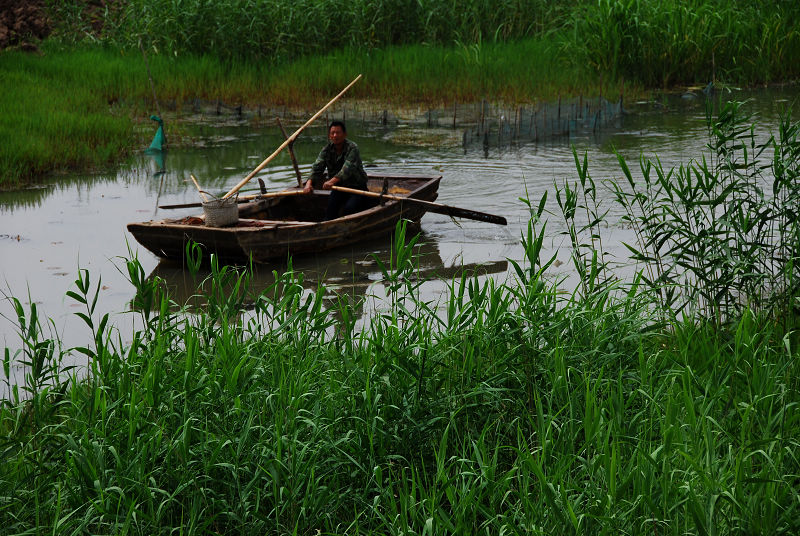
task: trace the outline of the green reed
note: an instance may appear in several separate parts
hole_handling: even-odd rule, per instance
[[[603,87],[601,78],[577,66],[567,64],[558,39],[542,38],[503,43],[481,42],[469,44],[461,43],[445,46],[411,45],[366,51],[355,48],[349,48],[323,55],[301,58],[289,64],[276,66],[269,86],[272,94],[281,100],[300,88],[301,93],[318,101],[326,95],[329,87],[347,84],[355,72],[364,73],[364,79],[353,89],[354,95],[374,99],[394,105],[421,102],[448,106],[460,102],[475,102],[487,96],[510,102],[528,102],[557,98],[559,94],[617,93],[619,88]]]
[[[101,32],[91,31],[87,13],[79,2],[51,2],[49,9],[58,23],[56,35],[67,42],[83,41],[88,34],[121,48],[137,48],[142,40],[145,47],[168,55],[211,54],[230,58],[286,61],[302,56],[348,47],[380,48],[392,45],[421,43],[450,44],[455,40],[470,43],[483,40],[506,40],[534,36],[563,17],[564,6],[540,0],[505,0],[498,2],[479,0],[461,4],[439,0],[380,2],[329,0],[301,0],[289,3],[272,0],[249,1],[229,0],[211,3],[193,0],[178,3],[164,0],[135,0],[108,9],[101,17],[105,27]]]
[[[49,7],[53,20],[58,21],[55,37],[65,43],[83,42],[90,38],[120,49],[135,50],[140,46],[169,56],[208,54],[229,59],[286,63],[305,56],[346,49],[378,50],[397,45],[471,45],[557,37],[564,49],[567,63],[595,68],[597,73],[615,82],[623,79],[650,87],[666,87],[681,83],[706,83],[714,78],[730,83],[762,83],[796,78],[800,39],[800,8],[793,2],[772,1],[766,2],[719,0],[651,2],[640,0],[602,0],[598,2],[547,2],[540,0],[469,1],[461,4],[439,0],[384,2],[325,0],[305,0],[289,3],[266,0],[251,2],[231,0],[222,2],[137,0],[91,15],[77,2],[52,2]],[[100,17],[102,30],[93,29],[89,16]]]
[[[800,252],[800,231],[797,220],[800,198],[797,182],[800,165],[800,127],[787,112],[776,135],[759,142],[747,117],[740,109],[740,103],[730,102],[723,105],[715,116],[709,100],[707,110],[709,140],[705,155],[677,168],[665,170],[657,159],[640,158],[638,178],[621,156],[619,160],[624,179],[604,181],[625,213],[624,222],[634,229],[638,242],[626,245],[635,259],[643,265],[643,281],[661,295],[661,300],[668,309],[685,311],[721,322],[738,317],[744,309],[764,310],[779,317],[792,310],[800,281],[796,267]]]
[[[148,279],[136,258],[121,262],[136,292],[131,313],[139,319],[132,333],[120,333],[110,326],[98,298],[101,283],[82,270],[69,293],[86,328],[88,345],[69,349],[44,333],[38,311],[13,300],[23,346],[19,353],[5,352],[4,368],[26,364],[27,377],[0,406],[0,522],[9,535],[38,532],[141,534],[195,533],[398,534],[531,533],[796,533],[800,426],[795,408],[800,399],[795,315],[776,318],[744,308],[726,323],[652,315],[664,305],[658,292],[647,285],[608,284],[598,269],[584,272],[588,290],[568,293],[544,275],[554,259],[542,258],[545,199],[531,206],[531,221],[521,240],[526,258],[512,263],[515,277],[503,283],[466,273],[451,281],[447,297],[438,302],[422,298],[414,250],[417,241],[398,226],[390,259],[380,262],[386,296],[373,316],[358,326],[353,315],[360,305],[341,300],[326,308],[325,289],[307,289],[299,272],[276,274],[275,283],[256,295],[248,290],[248,271],[211,263],[211,275],[200,284],[202,310],[192,314],[173,302],[163,281]],[[87,367],[69,371],[59,365],[68,354],[84,356]],[[199,248],[189,246],[186,261],[193,278],[202,260]],[[575,260],[595,257],[582,247]],[[588,186],[588,165],[578,162]],[[579,193],[576,208],[592,197]]]
[[[761,2],[720,0],[649,2],[641,0],[602,0],[576,10],[572,49],[577,56],[613,78],[623,77],[627,80],[635,80],[649,87],[669,87],[677,84],[705,83],[716,79],[736,84],[757,83],[796,78],[797,73],[793,63],[800,53],[800,30],[797,25],[798,4],[776,1]]]
[[[112,106],[117,97],[114,86],[116,79],[108,61],[93,62],[101,53],[90,53],[69,57],[38,58],[16,53],[7,53],[0,57],[4,73],[0,95],[0,135],[4,141],[0,150],[0,181],[14,183],[58,169],[83,169],[106,164],[128,150],[134,138],[129,117]]]

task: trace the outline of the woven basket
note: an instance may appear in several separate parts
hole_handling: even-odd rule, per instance
[[[205,225],[211,227],[223,227],[233,225],[238,222],[238,206],[236,197],[231,197],[224,199],[214,199],[203,203],[202,205],[205,217]]]

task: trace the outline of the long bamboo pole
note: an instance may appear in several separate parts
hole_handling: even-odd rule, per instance
[[[190,173],[190,177],[192,181],[196,187],[200,195],[204,202],[208,202],[208,198],[204,193],[195,177],[191,174]]]
[[[362,76],[360,73],[355,79],[297,130],[288,138],[268,157],[241,181],[222,197],[223,199],[231,196],[244,186],[254,176],[281,152],[285,148],[296,139],[303,130],[311,124],[359,80]]]
[[[283,197],[305,195],[311,195],[306,193],[302,190],[286,190],[284,191],[244,196],[240,196],[236,199],[238,203],[244,203],[255,200],[269,199]],[[185,204],[165,205],[158,206],[161,209],[171,209],[194,208],[201,207],[203,203],[183,203]]]

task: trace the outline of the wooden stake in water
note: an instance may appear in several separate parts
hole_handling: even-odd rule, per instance
[[[293,142],[288,144],[288,151],[290,155],[291,160],[296,175],[298,186],[302,188],[302,177],[293,149]],[[288,139],[288,136],[281,122],[280,118],[276,117],[276,121],[284,137],[284,138]]]
[[[499,145],[502,141],[503,127],[503,116],[501,115],[498,119],[498,143]]]
[[[237,203],[240,204],[256,200],[269,199],[292,196],[306,196],[305,191],[298,189],[288,190],[263,194],[240,196],[237,199]],[[157,208],[164,209],[172,209],[195,208],[201,207],[202,203],[187,203],[183,204],[161,205]]]
[[[543,136],[547,136],[547,106],[545,105],[543,109],[543,127],[545,130]]]
[[[530,117],[530,121],[529,128],[528,136],[531,137],[533,132],[534,125],[535,109],[536,104],[534,103],[532,106]]]

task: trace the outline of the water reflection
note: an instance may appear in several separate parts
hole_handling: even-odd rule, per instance
[[[363,306],[367,298],[376,294],[382,296],[386,293],[377,287],[384,287],[384,275],[380,266],[391,267],[391,243],[387,240],[377,240],[313,256],[305,256],[294,259],[269,265],[256,265],[252,267],[250,282],[251,305],[254,297],[273,286],[283,273],[289,269],[303,274],[302,283],[306,292],[314,292],[323,286],[327,292],[326,301],[330,306],[340,298],[347,297],[357,307],[356,312],[359,318],[365,313]],[[429,282],[433,288],[443,281],[449,281],[464,274],[471,276],[482,276],[507,273],[509,263],[506,259],[481,262],[465,262],[459,257],[446,261],[441,254],[437,238],[422,232],[414,249],[416,256],[412,279],[422,283],[422,293],[426,293],[426,286]],[[204,283],[212,274],[208,267],[203,267],[194,275],[184,266],[179,263],[163,260],[157,264],[148,277],[148,282],[158,278],[165,282],[171,299],[180,304],[188,304],[191,310],[205,306]]]
[[[153,162],[155,166],[155,170],[153,172],[153,176],[155,177],[165,173],[166,171],[166,150],[149,148],[144,151],[144,154],[150,157]]]

